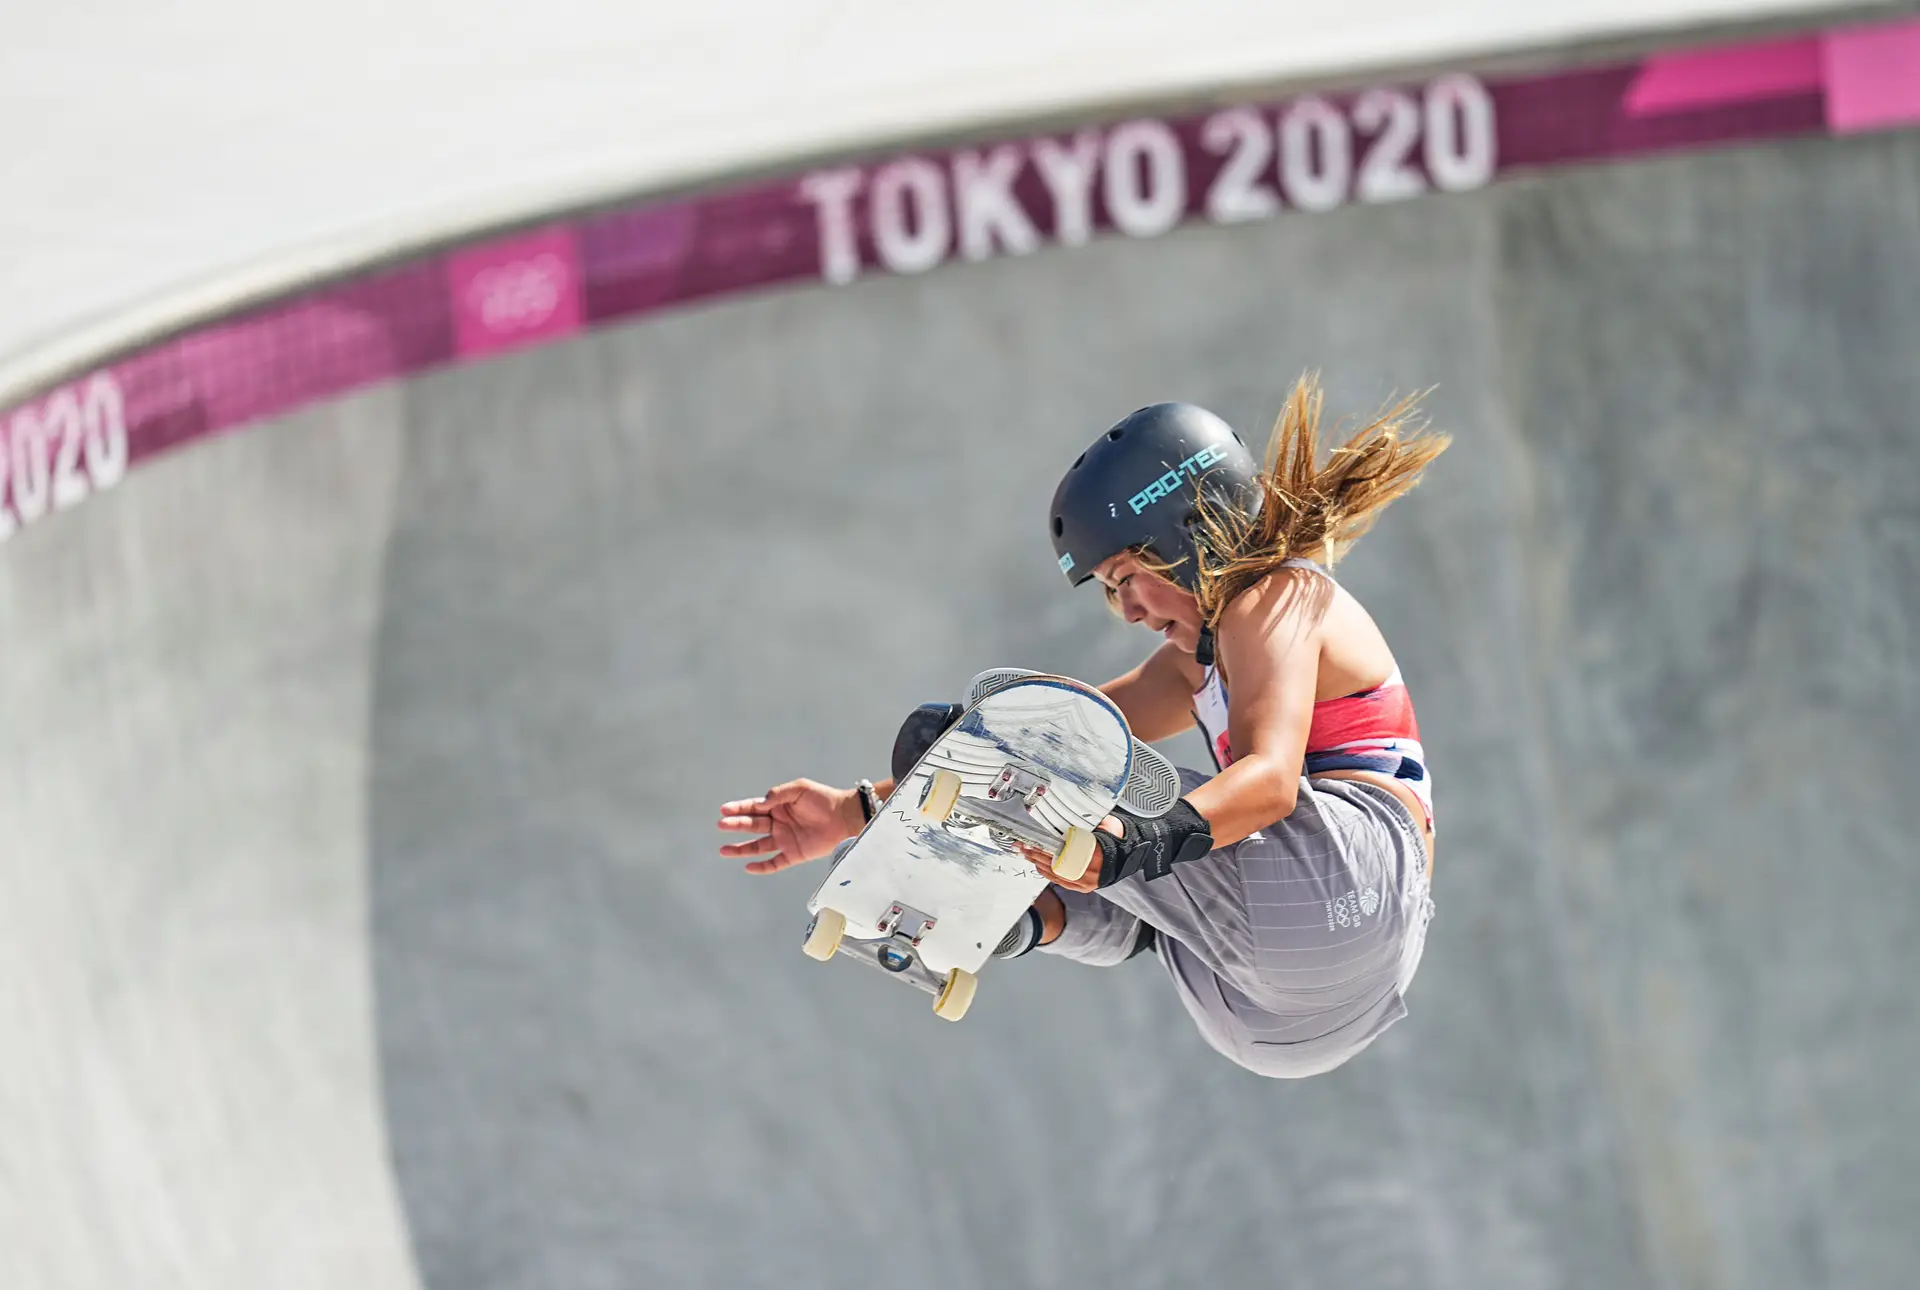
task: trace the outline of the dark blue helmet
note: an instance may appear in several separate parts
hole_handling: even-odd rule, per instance
[[[1193,530],[1203,495],[1215,507],[1251,517],[1259,510],[1258,464],[1236,433],[1217,415],[1188,403],[1161,403],[1139,409],[1112,426],[1073,463],[1059,484],[1050,508],[1050,529],[1061,569],[1075,587],[1088,580],[1099,563],[1132,547],[1144,547],[1173,569],[1171,576],[1190,592],[1198,588]]]

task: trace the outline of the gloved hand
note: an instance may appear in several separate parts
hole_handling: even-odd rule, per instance
[[[1123,809],[1116,809],[1112,816],[1121,823],[1122,832],[1119,838],[1101,828],[1094,835],[1102,853],[1097,884],[1103,888],[1141,873],[1149,882],[1167,875],[1174,865],[1202,858],[1214,849],[1210,825],[1183,796],[1167,813],[1157,818],[1137,816]]]

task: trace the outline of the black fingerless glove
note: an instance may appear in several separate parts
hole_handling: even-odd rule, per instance
[[[1096,830],[1094,835],[1103,855],[1098,885],[1103,888],[1141,873],[1149,881],[1165,876],[1175,864],[1197,860],[1214,849],[1210,825],[1183,796],[1162,817],[1141,817],[1118,807],[1112,814],[1122,822],[1123,836],[1117,838],[1104,830]]]

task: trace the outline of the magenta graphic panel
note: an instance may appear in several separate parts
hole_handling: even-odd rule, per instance
[[[1628,94],[1626,108],[1631,115],[1642,116],[1818,91],[1821,83],[1821,42],[1816,36],[1733,49],[1655,56],[1647,61]]]
[[[1920,122],[1920,19],[1890,26],[1832,33],[1824,39],[1827,123],[1836,134],[1847,134]]]
[[[576,237],[571,227],[557,227],[456,252],[447,257],[447,281],[454,308],[456,352],[463,357],[479,357],[511,348],[559,339],[578,331],[583,321],[580,265]]]

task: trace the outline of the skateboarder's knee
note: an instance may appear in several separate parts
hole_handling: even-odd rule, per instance
[[[918,706],[903,722],[893,747],[891,762],[892,777],[897,781],[903,779],[939,737],[954,725],[966,711],[963,705],[950,703],[928,703]]]

